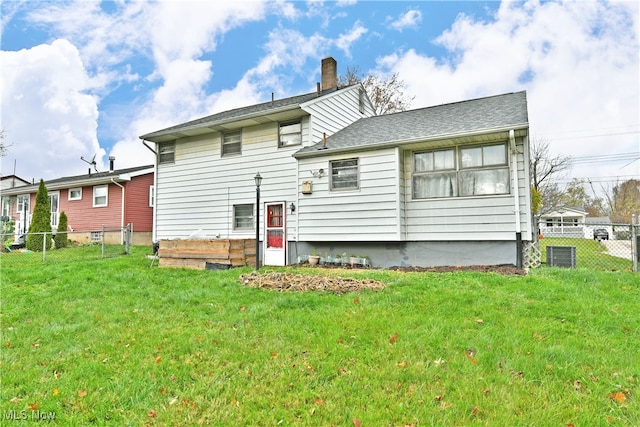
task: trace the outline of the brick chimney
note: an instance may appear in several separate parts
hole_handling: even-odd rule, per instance
[[[329,56],[321,60],[321,68],[322,90],[324,92],[336,89],[338,81],[337,76],[337,63],[335,59]]]

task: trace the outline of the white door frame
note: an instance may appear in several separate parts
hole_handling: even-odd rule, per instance
[[[263,222],[264,226],[263,251],[263,265],[280,266],[286,265],[287,238],[286,235],[286,202],[264,202],[264,218]]]

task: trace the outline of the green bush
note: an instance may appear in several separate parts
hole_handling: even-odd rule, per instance
[[[43,238],[46,236],[42,233],[48,233],[46,241],[46,248],[49,249],[52,247],[50,216],[51,218],[50,207],[50,201],[46,187],[43,180],[41,179],[38,191],[36,197],[36,201],[31,223],[28,232],[26,242],[26,249],[33,251],[43,251]]]
[[[56,234],[54,240],[56,249],[63,248],[68,246],[68,233],[67,235],[68,219],[66,214],[63,210],[60,215],[59,221]]]

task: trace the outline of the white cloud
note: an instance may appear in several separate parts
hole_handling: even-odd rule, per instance
[[[363,26],[361,22],[357,21],[349,31],[340,35],[336,41],[336,46],[344,52],[347,57],[351,57],[350,51],[352,44],[359,40],[361,36],[367,33],[367,28]]]
[[[603,138],[590,137],[596,134],[613,134],[614,130],[639,124],[639,66],[638,7],[635,3],[604,3],[588,2],[562,3],[506,3],[502,4],[492,21],[477,21],[467,16],[459,16],[453,26],[435,41],[450,51],[450,57],[444,61],[420,54],[414,49],[379,58],[379,66],[382,71],[399,72],[409,94],[415,95],[414,108],[513,91],[527,90],[531,131],[533,136],[544,135],[551,139],[551,147],[555,152],[578,156],[639,151],[638,135],[610,136]],[[616,168],[605,170],[603,164],[589,169],[573,169],[574,177],[602,174],[615,174]],[[620,174],[638,173],[634,170],[620,170]]]
[[[99,146],[96,135],[98,112],[97,98],[86,93],[92,88],[92,83],[84,67],[77,49],[66,40],[57,40],[53,43],[15,52],[0,52],[1,68],[0,90],[3,109],[1,127],[7,132],[7,143],[12,144],[6,160],[17,159],[17,174],[27,179],[50,179],[59,176],[61,170],[82,173],[86,170],[79,156],[104,155],[104,151]],[[4,174],[10,173],[3,169]]]
[[[417,28],[422,21],[422,11],[412,9],[408,11],[402,15],[397,19],[393,21],[389,24],[390,28],[401,32],[405,29],[410,28]]]

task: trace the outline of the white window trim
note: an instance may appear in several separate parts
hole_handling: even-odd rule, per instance
[[[73,188],[70,188],[68,191],[68,199],[69,201],[73,201],[82,200],[82,187],[77,187]],[[79,196],[77,197],[72,197],[71,192],[75,191],[79,192]]]
[[[108,205],[108,194],[109,190],[108,185],[99,185],[93,187],[93,197],[92,201],[93,205],[94,208],[99,207],[107,207]],[[105,203],[103,204],[96,204],[96,190],[100,188],[105,188],[106,190],[105,199]]]
[[[233,230],[236,231],[246,231],[255,230],[255,208],[254,204],[236,204],[238,205],[233,205],[233,215],[232,219],[233,223]],[[250,227],[238,227],[236,226],[237,222],[236,217],[236,208],[242,206],[247,207],[251,206],[252,218],[252,226]]]

